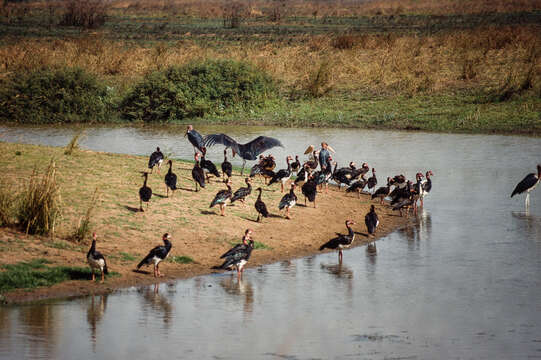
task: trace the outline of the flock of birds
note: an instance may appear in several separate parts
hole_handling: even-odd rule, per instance
[[[424,173],[418,172],[414,181],[407,180],[403,174],[387,177],[386,185],[376,189],[377,181],[376,170],[363,163],[359,169],[353,161],[346,167],[338,168],[330,153],[335,151],[324,142],[318,154],[311,144],[305,152],[311,158],[302,164],[298,156],[286,158],[287,168],[274,171],[276,164],[275,159],[272,155],[262,156],[263,152],[277,146],[283,147],[280,141],[271,137],[261,136],[245,144],[240,144],[226,134],[212,134],[204,137],[189,125],[185,135],[193,146],[195,163],[192,172],[196,192],[204,188],[211,175],[222,179],[226,189],[220,190],[211,202],[210,207],[219,206],[221,215],[225,216],[226,205],[240,200],[243,204],[252,191],[252,178],[260,175],[268,186],[279,182],[281,186],[281,193],[285,190],[287,182],[296,173],[296,180],[292,181],[289,190],[282,198],[277,208],[285,211],[285,219],[291,219],[290,211],[296,204],[298,200],[295,190],[299,185],[304,198],[304,203],[311,202],[316,208],[316,199],[318,192],[327,191],[327,185],[332,180],[341,188],[347,186],[346,193],[355,193],[359,196],[366,188],[373,199],[379,199],[379,204],[384,204],[384,199],[389,197],[391,207],[407,217],[411,208],[416,215],[419,201],[422,208],[425,198],[432,188],[431,178],[434,174],[429,170]],[[214,269],[235,269],[240,277],[254,247],[253,230],[247,229],[240,243],[222,255],[223,263]],[[260,160],[251,169],[249,176],[245,178],[245,186],[233,192],[231,179],[232,175],[232,166],[227,157],[227,149],[231,149],[233,157],[238,154],[243,160],[242,177],[247,160]],[[164,244],[154,247],[137,266],[137,270],[144,265],[154,264],[154,277],[162,276],[159,270],[159,264],[167,258],[172,247],[170,234],[165,233],[162,239]],[[350,247],[356,238],[352,227],[355,223],[351,220],[345,220],[348,234],[341,234],[322,245],[320,249],[337,249],[340,264],[343,257],[342,250]],[[92,270],[92,280],[95,280],[94,269],[100,270],[102,283],[108,270],[105,258],[96,249],[96,234],[86,257]],[[529,207],[529,194],[539,182],[541,177],[541,165],[537,165],[537,174],[531,173],[518,183],[511,196],[526,192],[526,206]],[[206,158],[207,148],[217,144],[225,145],[224,159],[221,165],[222,174],[220,174],[215,164]],[[369,236],[374,236],[380,221],[372,204],[370,210],[365,216],[365,223]],[[140,204],[140,211],[143,211],[143,202],[148,205],[153,193],[147,182],[149,172],[143,172],[144,184],[139,190]],[[164,178],[167,196],[177,190],[177,177],[172,170],[172,161],[168,160],[169,169]],[[258,214],[257,222],[270,215],[262,197],[262,188],[259,186],[255,208]],[[156,166],[159,170],[165,158],[159,147],[150,156],[148,164],[151,174]],[[371,171],[370,178],[365,176]]]

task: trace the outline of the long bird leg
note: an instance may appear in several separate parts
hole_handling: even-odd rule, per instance
[[[305,195],[305,200],[304,204],[305,202],[305,206],[306,208],[307,199]]]
[[[224,204],[220,204],[220,208],[221,216],[225,216],[225,206]]]
[[[94,270],[95,269],[91,268],[91,273],[92,277],[91,281],[95,281],[95,275]]]
[[[316,199],[314,199],[314,208],[316,208]]]
[[[140,211],[143,212],[144,212],[144,210],[142,204],[142,200],[140,200]]]
[[[243,165],[241,171],[241,177],[243,174],[244,169],[245,167],[246,161],[247,160],[243,159]]]
[[[528,190],[527,193],[525,200],[525,207],[528,208],[529,208],[530,204],[530,200],[529,198],[530,194]]]
[[[101,283],[105,282],[104,281],[104,272],[102,268],[101,270]]]
[[[290,216],[289,211],[289,207],[286,207],[286,219],[291,219]]]
[[[258,213],[258,216],[256,222],[260,222],[261,215]]]
[[[339,262],[341,265],[343,258],[343,256],[341,248],[339,251]]]

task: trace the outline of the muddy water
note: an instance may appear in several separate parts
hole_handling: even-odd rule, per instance
[[[127,289],[108,295],[13,307],[0,307],[0,358],[5,359],[117,359],[140,358],[197,359],[221,358],[266,359],[376,359],[391,358],[434,359],[438,358],[511,359],[541,358],[541,189],[532,192],[530,212],[525,212],[523,198],[508,198],[514,185],[541,162],[541,139],[520,137],[433,134],[334,129],[282,129],[237,127],[225,130],[243,142],[263,133],[281,139],[286,148],[272,151],[280,159],[292,153],[300,154],[308,144],[326,141],[336,150],[335,157],[341,165],[350,160],[367,161],[376,168],[380,184],[386,176],[402,172],[411,178],[418,171],[432,170],[434,187],[426,202],[425,209],[415,222],[378,242],[375,256],[362,247],[345,251],[343,266],[338,266],[336,254],[332,253],[247,270],[241,282],[229,274],[204,276],[157,286]],[[101,128],[87,129],[81,147],[95,150],[148,155],[157,144],[175,157],[187,158],[193,153],[180,128]],[[65,146],[75,129],[17,128],[2,127],[0,131],[3,140]],[[200,128],[204,133],[225,131],[217,128]],[[212,152],[215,159],[221,159],[220,147]]]

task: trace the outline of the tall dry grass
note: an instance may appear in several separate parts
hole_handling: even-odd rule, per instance
[[[97,186],[90,201],[90,204],[84,216],[80,218],[78,224],[70,238],[76,242],[82,242],[90,235],[91,229],[91,220],[99,198],[99,189]]]
[[[59,187],[56,180],[56,164],[52,159],[42,175],[35,169],[20,195],[19,201],[17,205],[16,214],[20,226],[24,229],[27,234],[54,234],[54,229],[58,218],[60,214],[60,202]]]
[[[30,71],[44,67],[79,67],[97,75],[114,80],[115,86],[126,87],[152,71],[174,65],[182,65],[196,60],[215,59],[228,59],[248,61],[281,81],[285,90],[307,88],[318,66],[326,61],[329,65],[328,72],[335,90],[352,90],[361,89],[373,92],[412,92],[449,90],[472,87],[499,88],[507,82],[510,75],[518,79],[528,76],[529,87],[541,88],[541,64],[537,53],[541,46],[541,36],[536,27],[522,26],[510,26],[458,31],[427,36],[387,34],[349,34],[346,39],[338,40],[334,37],[323,35],[306,36],[302,41],[265,43],[245,41],[240,45],[231,43],[218,47],[210,45],[205,46],[189,40],[175,43],[158,42],[151,48],[118,41],[110,41],[97,34],[77,39],[48,41],[28,40],[0,47],[0,78],[15,71]]]

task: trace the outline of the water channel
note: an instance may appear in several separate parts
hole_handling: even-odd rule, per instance
[[[282,165],[287,154],[302,154],[307,145],[326,141],[336,150],[335,159],[343,166],[350,160],[365,161],[376,168],[380,185],[387,176],[403,173],[412,179],[417,171],[433,170],[433,189],[418,220],[377,242],[377,255],[368,254],[364,246],[345,251],[343,264],[338,266],[336,254],[330,253],[248,269],[241,282],[229,274],[210,275],[153,286],[126,289],[105,295],[18,306],[0,306],[0,359],[127,359],[131,358],[184,359],[520,359],[541,358],[541,189],[532,192],[530,210],[525,212],[523,196],[508,198],[514,186],[541,161],[541,139],[529,137],[438,134],[342,129],[295,129],[252,127],[199,127],[202,133],[226,132],[242,143],[262,134],[279,138],[286,147],[271,150]],[[149,155],[157,145],[174,157],[190,158],[194,152],[184,136],[184,127],[94,127],[86,130],[80,146],[87,149],[110,152]],[[21,127],[1,126],[0,140],[64,146],[78,129],[73,128]],[[222,161],[222,147],[211,148],[211,159]]]

